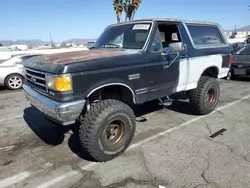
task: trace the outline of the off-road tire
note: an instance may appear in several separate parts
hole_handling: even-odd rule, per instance
[[[22,88],[23,82],[24,81],[22,76],[18,74],[12,74],[8,76],[7,76],[5,80],[5,85],[8,89],[13,90],[18,90]],[[10,84],[10,80],[15,78],[16,76],[16,80],[17,78],[19,83],[20,81],[20,85],[19,85],[15,87],[14,86],[13,84],[13,88]]]
[[[205,115],[211,113],[215,108],[217,106],[220,94],[220,89],[218,81],[217,82],[216,78],[206,76],[202,76],[199,81],[198,84],[197,88],[190,91],[189,96],[189,100],[192,107],[196,115]],[[209,105],[207,102],[206,97],[208,91],[211,92],[211,91],[214,92],[214,96],[212,101]]]
[[[80,116],[79,121],[79,137],[80,143],[83,148],[92,159],[97,162],[105,162],[113,159],[117,157],[125,151],[129,146],[134,136],[136,125],[135,116],[133,110],[126,104],[117,100],[112,99],[108,99],[99,102],[92,106],[89,111],[86,112],[84,116]],[[105,136],[104,132],[107,125],[108,125],[115,120],[120,121],[124,124],[124,128],[123,135],[120,141],[113,145],[108,145],[105,141]]]

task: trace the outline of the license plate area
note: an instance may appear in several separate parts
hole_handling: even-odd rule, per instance
[[[246,69],[234,69],[234,74],[239,75],[246,75]]]

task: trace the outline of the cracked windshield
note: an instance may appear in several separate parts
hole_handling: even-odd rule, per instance
[[[0,188],[250,188],[250,118],[250,0],[233,1],[229,3],[212,0],[197,1],[135,0],[49,1],[19,0],[1,1],[0,25]]]

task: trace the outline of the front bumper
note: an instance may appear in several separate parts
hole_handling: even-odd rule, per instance
[[[78,118],[82,111],[86,101],[84,100],[79,100],[72,102],[64,103],[60,103],[52,100],[40,94],[32,89],[28,86],[24,84],[23,87],[24,92],[25,96],[27,99],[31,104],[33,106],[43,113],[50,119],[53,121],[62,125],[67,125],[75,123],[75,120]]]

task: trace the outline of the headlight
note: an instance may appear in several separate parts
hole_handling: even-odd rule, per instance
[[[72,89],[72,83],[71,76],[69,75],[62,75],[56,76],[50,75],[46,75],[46,84],[49,90],[50,89],[56,91],[71,91]]]

